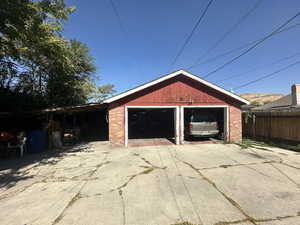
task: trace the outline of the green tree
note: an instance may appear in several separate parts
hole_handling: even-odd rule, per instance
[[[86,103],[88,100],[88,96],[85,90],[85,84],[90,82],[92,79],[96,70],[94,64],[94,60],[89,54],[89,50],[87,46],[76,40],[71,40],[69,44],[67,50],[69,55],[68,58],[69,59],[68,66],[64,64],[57,63],[49,67],[47,79],[46,83],[47,85],[46,89],[47,91],[46,95],[49,101],[49,105],[72,105]]]
[[[89,54],[89,48],[77,40],[65,40],[62,34],[64,23],[75,9],[75,7],[66,7],[64,0],[0,0],[0,7],[0,103],[2,106],[15,107],[22,109],[72,105],[84,103],[89,101],[90,93],[95,91],[96,87],[88,91],[87,86],[92,85],[94,78],[96,69],[94,64],[94,60]],[[13,104],[14,100],[22,104],[18,105]],[[26,98],[26,101],[20,100]]]
[[[106,84],[108,85],[103,85],[98,87],[97,86],[95,99],[97,102],[101,102],[106,99],[112,96],[116,91],[114,88],[114,85],[110,84]]]
[[[114,89],[114,85],[110,84],[103,85],[98,87],[94,81],[88,81],[90,82],[85,82],[84,85],[85,96],[88,96],[88,101],[91,102],[104,102],[102,101],[112,96],[117,91]]]
[[[22,0],[2,0],[0,4],[0,88],[2,93],[7,93],[4,96],[14,96],[15,100],[22,99],[25,95],[27,99],[32,99],[27,104],[33,107],[44,106],[47,104],[45,87],[50,68],[54,65],[62,66],[64,64],[68,67],[73,65],[68,64],[70,54],[67,40],[63,39],[62,35],[63,23],[74,9],[74,7],[67,8],[63,0],[44,0],[40,1]],[[9,106],[11,101],[3,96],[0,103],[6,102]],[[21,109],[23,104],[15,106]]]

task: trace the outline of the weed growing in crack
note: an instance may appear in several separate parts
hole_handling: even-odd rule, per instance
[[[233,165],[221,165],[218,167],[223,168],[233,167],[231,166]]]
[[[126,217],[125,204],[123,194],[122,188],[121,190],[120,188],[118,192],[121,199],[122,204],[123,218],[123,225],[127,224],[126,223]]]
[[[60,222],[63,218],[65,214],[64,214],[66,210],[74,204],[78,199],[82,198],[81,194],[78,192],[71,200],[60,215],[54,220],[53,225],[54,225]]]
[[[250,139],[243,139],[241,143],[233,143],[239,145],[242,149],[251,148],[251,147],[254,148],[267,151],[273,151],[269,149],[267,148],[269,147],[277,147],[292,151],[299,152],[300,152],[300,144],[296,145],[292,145],[281,142],[274,142],[270,141],[266,142],[258,141]]]
[[[245,211],[238,203],[228,196],[218,188],[216,184],[202,173],[202,172],[191,164],[187,162],[180,160],[183,163],[187,165],[193,169],[194,171],[198,173],[200,177],[201,177],[214,187],[220,194],[228,200],[231,204],[232,205],[236,208],[245,216],[246,216],[247,220],[255,224],[255,219],[253,218],[245,212]]]
[[[196,225],[198,224],[193,224],[189,222],[178,222],[180,223],[170,224],[173,225]]]
[[[166,167],[162,167],[152,166],[150,167],[144,166],[142,167],[147,169],[143,171],[141,171],[141,172],[130,176],[129,178],[125,183],[118,187],[114,189],[111,189],[110,192],[116,191],[117,190],[121,190],[121,189],[126,187],[132,180],[138,176],[143,175],[149,174],[150,173],[156,169],[166,169]]]
[[[214,225],[227,225],[238,224],[246,222],[250,222],[249,221],[248,219],[244,219],[242,220],[230,221],[226,222],[228,221],[223,221],[215,223]]]

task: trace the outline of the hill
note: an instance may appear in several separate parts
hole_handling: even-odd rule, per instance
[[[263,105],[269,102],[275,101],[276,100],[284,96],[283,94],[279,94],[261,93],[244,93],[246,94],[241,94],[240,96],[246,99],[251,102],[251,104],[259,105]]]

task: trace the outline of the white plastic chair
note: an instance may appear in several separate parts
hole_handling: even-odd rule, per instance
[[[23,137],[18,144],[14,145],[11,145],[11,143],[8,143],[8,150],[11,149],[18,149],[19,147],[20,151],[20,157],[23,157],[24,151],[26,151],[26,147],[25,145],[26,141],[26,137]]]

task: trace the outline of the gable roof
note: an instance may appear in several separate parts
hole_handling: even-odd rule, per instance
[[[129,90],[117,95],[107,99],[102,102],[105,103],[110,103],[130,95],[137,92],[166,80],[180,75],[183,75],[192,79],[211,88],[216,90],[224,94],[241,102],[246,104],[250,104],[251,103],[247,100],[233,93],[215,85],[205,80],[201,79],[201,78],[186,71],[182,70],[178,70],[178,71],[171,73],[154,80],[137,87]]]
[[[290,107],[292,104],[292,95],[290,94],[274,101],[268,103],[262,106],[256,107],[252,109],[254,110],[265,110],[276,109]]]

